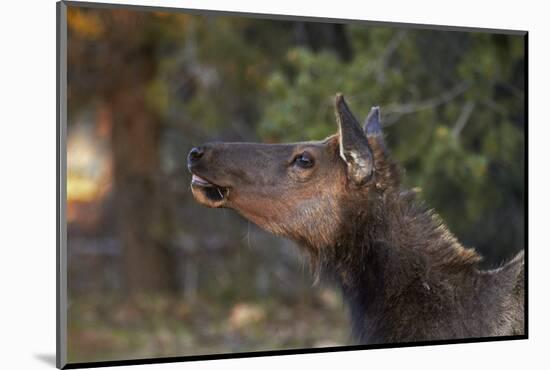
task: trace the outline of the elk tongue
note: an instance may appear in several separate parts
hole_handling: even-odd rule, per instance
[[[192,183],[197,185],[206,186],[214,186],[213,184],[197,175],[193,174],[192,177]]]

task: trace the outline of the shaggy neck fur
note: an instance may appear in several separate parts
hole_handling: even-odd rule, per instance
[[[313,248],[320,253],[314,257],[320,271],[334,275],[341,285],[345,299],[350,307],[354,338],[361,343],[400,343],[414,341],[476,337],[512,334],[524,330],[520,325],[523,321],[518,308],[523,298],[523,290],[514,296],[513,291],[523,276],[523,256],[499,271],[481,272],[475,267],[481,258],[471,249],[463,248],[436,215],[419,204],[411,195],[390,192],[384,195],[376,194],[363,201],[357,200],[344,213],[342,220],[351,220],[340,233],[339,241],[333,245]],[[509,313],[514,307],[514,315]]]

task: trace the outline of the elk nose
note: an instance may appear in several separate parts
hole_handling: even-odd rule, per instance
[[[188,155],[188,165],[192,165],[199,161],[202,156],[203,156],[204,152],[203,148],[199,147],[192,148]]]

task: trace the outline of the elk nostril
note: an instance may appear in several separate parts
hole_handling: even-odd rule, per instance
[[[191,150],[188,156],[190,162],[195,162],[201,158],[203,156],[204,152],[202,148],[196,147],[192,149]]]

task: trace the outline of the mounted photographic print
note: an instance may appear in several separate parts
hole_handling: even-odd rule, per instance
[[[420,25],[74,2],[58,2],[58,367],[68,368],[424,345],[527,338],[526,232],[527,32]]]

